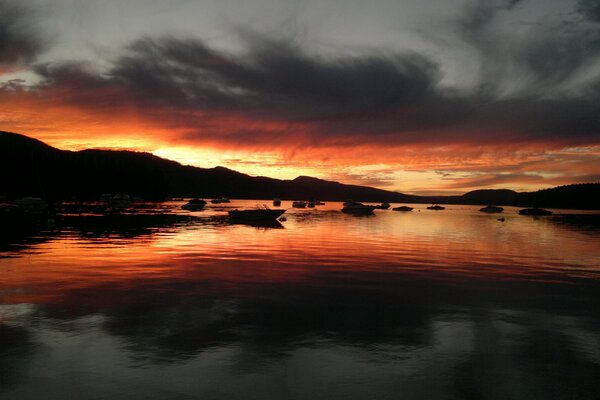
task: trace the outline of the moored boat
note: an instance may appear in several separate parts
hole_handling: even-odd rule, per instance
[[[433,204],[435,205],[432,205],[428,207],[427,208],[427,209],[432,210],[443,210],[446,208],[437,204]]]
[[[278,198],[274,198],[273,201],[273,206],[277,207],[281,206],[281,200]]]
[[[19,206],[22,210],[31,215],[43,215],[47,213],[48,209],[48,204],[44,199],[35,197],[25,197],[16,201],[17,206]]]
[[[396,207],[391,210],[395,211],[408,212],[413,210],[413,208],[412,207],[404,206],[399,206],[401,207]]]
[[[0,227],[2,228],[15,226],[19,223],[21,223],[24,216],[24,210],[20,207],[16,205],[7,203],[0,203]]]
[[[287,211],[284,209],[271,209],[265,206],[262,208],[258,207],[254,209],[243,210],[239,210],[235,209],[228,212],[229,218],[233,220],[261,221],[275,221],[279,217]]]
[[[353,204],[346,205],[340,210],[344,213],[362,215],[372,214],[374,209],[375,209],[375,206],[368,206],[361,203],[355,202],[351,203]]]
[[[504,211],[504,208],[496,206],[490,205],[486,206],[486,207],[479,209],[480,212],[491,213],[500,213]]]
[[[293,207],[296,208],[306,208],[307,204],[307,202],[303,201],[294,201],[292,204]]]
[[[204,200],[196,198],[189,201],[185,204],[181,206],[182,209],[192,211],[198,211],[203,209],[207,203]]]

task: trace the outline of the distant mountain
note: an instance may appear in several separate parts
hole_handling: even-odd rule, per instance
[[[63,151],[22,135],[0,131],[0,195],[4,194],[12,198],[30,195],[39,196],[54,200],[71,199],[97,199],[102,193],[124,193],[149,199],[159,199],[167,197],[223,197],[261,199],[277,197],[285,199],[321,199],[334,200],[353,199],[363,201],[379,201],[398,202],[411,201],[416,197],[374,188],[343,184],[309,177],[299,177],[293,180],[282,180],[265,177],[254,177],[221,167],[207,169],[187,166],[146,153],[139,152],[103,150]]]
[[[517,192],[506,189],[483,189],[479,190],[471,191],[462,195],[454,196],[419,196],[415,203],[434,203],[455,204],[478,205],[486,205],[490,204],[499,205],[512,205],[518,194]]]
[[[13,198],[28,196],[39,196],[52,200],[76,199],[81,200],[94,200],[104,193],[125,193],[151,200],[169,197],[201,197],[210,198],[226,196],[234,198],[267,199],[278,197],[284,199],[316,199],[337,201],[348,199],[369,202],[385,202],[516,205],[573,208],[591,208],[600,209],[600,184],[572,185],[530,193],[518,193],[511,190],[476,190],[460,196],[415,196],[363,186],[351,185],[304,176],[291,180],[282,180],[265,177],[254,177],[221,167],[207,169],[187,166],[143,152],[103,150],[85,150],[76,152],[60,150],[34,139],[22,135],[0,131],[0,194]]]

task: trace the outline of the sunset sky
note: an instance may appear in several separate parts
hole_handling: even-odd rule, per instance
[[[591,0],[187,0],[0,0],[0,130],[22,133],[62,149],[113,148],[146,151],[187,164],[205,167],[223,166],[247,173],[288,179],[306,175],[415,194],[458,193],[480,188],[505,188],[530,190],[564,184],[600,181],[600,1]]]

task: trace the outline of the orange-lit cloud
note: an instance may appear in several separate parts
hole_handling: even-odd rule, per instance
[[[476,48],[483,60],[494,60],[494,69],[484,63],[476,88],[452,87],[445,83],[443,66],[433,57],[416,52],[383,51],[341,55],[326,55],[310,51],[294,42],[271,40],[256,34],[243,38],[245,52],[233,53],[212,48],[200,39],[158,36],[136,40],[111,59],[103,60],[107,67],[77,62],[35,63],[35,58],[41,47],[32,34],[14,29],[5,37],[10,45],[0,48],[0,66],[26,68],[39,79],[32,84],[14,79],[0,84],[0,128],[30,135],[61,148],[78,149],[89,147],[124,148],[148,151],[186,163],[202,166],[221,164],[250,173],[290,178],[301,173],[404,191],[449,190],[505,186],[523,188],[545,187],[562,183],[600,180],[598,147],[600,143],[600,77],[581,73],[595,64],[600,51],[587,37],[600,37],[600,27],[594,25],[554,32],[547,29],[533,32],[529,42],[510,42],[515,51],[497,53],[478,38],[495,39],[487,28],[497,16],[498,9],[478,3],[467,9],[456,25],[460,38]],[[516,90],[506,90],[507,65],[522,72]],[[550,70],[546,67],[555,57],[546,51],[549,40],[567,57]],[[29,43],[20,55],[14,55],[15,43]],[[582,39],[590,45],[586,52],[576,46]],[[21,12],[9,17],[7,23],[24,17]]]

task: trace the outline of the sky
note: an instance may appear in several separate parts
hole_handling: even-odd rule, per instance
[[[564,184],[600,181],[600,0],[591,0],[241,0],[0,0],[0,130],[22,133],[62,149],[109,148],[145,151],[187,164],[203,167],[225,166],[248,174],[288,179],[306,175],[415,194],[455,194],[482,188],[540,189]]]

